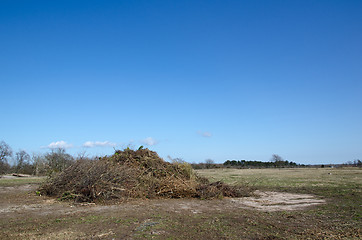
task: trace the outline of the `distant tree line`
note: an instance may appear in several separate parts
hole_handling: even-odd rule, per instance
[[[362,161],[360,159],[356,159],[353,161],[347,161],[347,162],[343,164],[343,166],[356,167],[362,167]]]
[[[316,168],[339,167],[362,167],[362,162],[359,158],[352,161],[348,161],[342,164],[332,164],[326,165],[322,164],[312,165],[298,164],[292,161],[285,160],[280,156],[276,154],[273,154],[271,159],[267,163],[266,161],[244,160],[227,160],[222,164],[216,164],[213,160],[209,159],[205,160],[205,162],[197,163],[192,163],[191,166],[195,169],[201,169],[224,168],[294,168],[298,167],[305,168],[303,167],[312,168],[310,167]]]
[[[223,166],[224,165],[215,163],[212,159],[206,159],[205,162],[197,163],[192,163],[191,165],[193,169],[209,169],[218,168],[222,168]]]
[[[290,162],[286,160],[285,161],[273,162],[254,161],[240,160],[228,160],[223,163],[223,165],[226,167],[241,168],[280,168],[293,167],[297,167],[301,165],[294,163],[296,162]]]
[[[205,160],[205,162],[191,164],[194,169],[200,169],[221,168],[285,168],[302,167],[306,167],[306,165],[296,163],[291,161],[285,160],[280,156],[276,154],[273,154],[271,160],[267,162],[263,161],[247,160],[227,160],[222,164],[218,164],[214,163],[214,161],[210,159]]]
[[[49,152],[44,154],[34,154],[31,156],[24,150],[20,150],[13,155],[13,151],[9,145],[3,141],[0,141],[0,174],[15,173],[34,175],[50,175],[56,172],[59,172],[66,168],[78,159],[84,159],[84,153],[75,158],[69,154],[62,148],[57,149],[53,149]],[[190,163],[193,169],[231,168],[282,168],[305,167],[333,167],[331,166],[340,167],[362,167],[362,161],[358,159],[341,164],[329,165],[310,165],[298,164],[294,162],[285,160],[275,153],[268,162],[261,161],[239,160],[227,160],[221,164],[216,163],[211,159],[207,159],[203,162],[199,163]],[[171,162],[185,163],[186,162],[179,158],[172,159],[169,155],[168,157]],[[9,160],[13,160],[13,165],[9,164]]]
[[[258,161],[238,160],[229,160],[225,161],[223,165],[227,167],[246,168],[285,168],[296,167],[301,166],[296,163],[291,161],[285,160],[280,156],[276,154],[273,154],[271,160],[268,162]]]
[[[47,153],[43,154],[34,154],[31,156],[24,150],[20,150],[14,154],[11,148],[8,144],[3,141],[0,141],[0,174],[14,173],[34,175],[51,175],[52,173],[61,171],[72,164],[75,160],[73,156],[65,152],[65,150],[60,148],[58,149],[54,149]],[[13,160],[13,165],[9,164],[9,160]]]

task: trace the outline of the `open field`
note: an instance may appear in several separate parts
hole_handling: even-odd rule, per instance
[[[10,176],[5,176],[2,178],[0,178],[0,187],[12,187],[21,185],[32,184],[39,184],[43,182],[46,178],[47,177],[31,177],[27,178],[27,177],[22,178],[18,178]]]
[[[263,169],[230,169],[219,169],[197,170],[198,174],[208,178],[212,181],[223,181],[230,184],[244,184],[259,189],[283,191],[303,193],[311,193],[326,197],[339,197],[345,193],[347,195],[352,194],[361,194],[362,178],[362,169],[356,168],[299,168]]]
[[[134,200],[113,205],[91,204],[74,204],[70,202],[60,202],[52,198],[36,195],[36,189],[43,178],[24,178],[8,179],[0,178],[0,239],[360,239],[362,224],[362,169],[348,169],[221,169],[199,170],[199,174],[215,181],[220,180],[233,184],[245,184],[258,190],[258,195],[242,199],[218,199],[214,200],[180,199]],[[273,204],[272,198],[280,200]],[[300,206],[295,208],[290,206]]]

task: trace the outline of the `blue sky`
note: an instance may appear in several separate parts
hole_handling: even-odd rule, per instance
[[[0,137],[16,151],[23,149],[29,152],[44,152],[53,147],[64,146],[72,155],[86,150],[89,155],[112,154],[114,148],[143,145],[158,152],[165,160],[168,155],[192,162],[200,162],[210,158],[217,162],[223,162],[229,159],[269,161],[273,153],[291,161],[308,164],[319,163],[339,163],[362,158],[362,1],[356,1],[167,1],[33,1],[1,0],[0,5],[0,57],[1,105]]]

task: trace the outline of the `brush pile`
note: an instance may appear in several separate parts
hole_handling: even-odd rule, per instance
[[[44,194],[57,197],[63,200],[73,200],[77,202],[90,202],[116,199],[121,200],[132,198],[199,198],[208,199],[225,197],[239,197],[249,195],[249,190],[245,188],[232,186],[227,185],[221,182],[211,183],[205,178],[197,176],[189,164],[182,162],[169,163],[160,158],[157,153],[146,149],[133,150],[131,149],[126,149],[122,151],[117,150],[114,155],[101,158],[94,160],[78,160],[63,171],[52,176],[40,187],[39,191]]]

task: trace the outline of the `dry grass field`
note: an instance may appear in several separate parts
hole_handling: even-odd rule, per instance
[[[230,184],[247,184],[247,185],[270,190],[271,189],[283,190],[284,189],[289,190],[303,191],[303,188],[309,189],[305,191],[320,191],[323,189],[328,189],[333,192],[333,189],[338,189],[338,191],[358,190],[358,187],[362,185],[362,169],[356,168],[304,168],[256,169],[236,169],[227,168],[223,169],[213,169],[197,170],[197,173],[208,178],[212,181],[223,181]]]
[[[77,204],[37,195],[37,189],[43,178],[0,178],[0,239],[361,239],[362,215],[362,170],[357,168],[335,169],[220,169],[200,170],[196,172],[214,181],[221,180],[231,184],[245,184],[256,190],[255,196],[238,199],[227,198],[210,200],[192,199],[173,199],[133,200],[121,203],[109,204]]]

